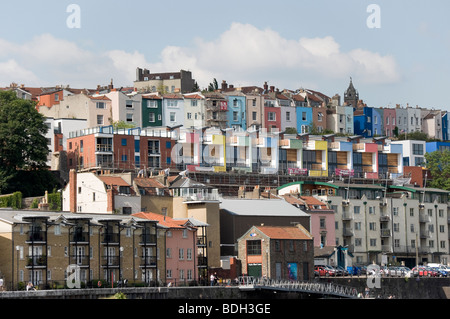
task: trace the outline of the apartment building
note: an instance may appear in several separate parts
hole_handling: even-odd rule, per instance
[[[335,218],[336,246],[348,247],[348,251],[354,256],[352,261],[354,265],[366,265],[374,262],[379,264],[383,263],[402,262],[410,267],[427,262],[448,263],[449,254],[448,223],[447,205],[449,192],[437,189],[416,187],[412,185],[394,186],[387,186],[372,184],[358,184],[336,181],[332,183],[314,182],[301,182],[288,184],[277,189],[279,194],[288,193],[310,194],[314,193],[316,197],[329,205],[335,212]]]
[[[155,221],[157,221],[158,225],[165,228],[165,237],[160,239],[164,241],[165,253],[165,267],[166,271],[165,276],[167,283],[175,286],[180,285],[187,284],[198,279],[198,266],[201,261],[198,257],[197,240],[197,228],[193,225],[197,222],[186,219],[174,219],[168,216],[149,212],[141,212],[133,215],[133,216]]]
[[[165,260],[160,252],[164,251],[164,229],[157,225],[157,221],[132,216],[93,214],[77,214],[65,212],[25,211],[2,209],[0,244],[3,253],[0,262],[0,268],[7,290],[23,289],[29,281],[41,289],[46,289],[63,286],[75,279],[81,283],[80,287],[115,286],[119,280],[127,279],[131,283],[141,283],[154,284],[158,282],[165,282]],[[77,273],[72,273],[75,268]]]
[[[71,168],[96,170],[94,169],[123,170],[135,170],[136,172],[142,169],[160,169],[169,167],[172,163],[171,154],[174,145],[173,132],[164,127],[143,129],[139,128],[114,130],[113,126],[102,126],[71,132],[67,144],[68,167]]]
[[[145,92],[176,93],[188,93],[193,91],[195,86],[195,81],[192,77],[192,72],[184,70],[180,70],[179,72],[174,72],[152,73],[146,69],[142,69],[138,67],[136,70],[136,80],[134,83],[134,88],[141,92]]]

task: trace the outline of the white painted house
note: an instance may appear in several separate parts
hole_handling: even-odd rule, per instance
[[[130,215],[141,211],[141,201],[140,196],[137,196],[129,182],[125,181],[122,177],[109,175],[99,175],[90,172],[78,173],[71,169],[69,182],[63,190],[63,210],[80,213],[92,213],[109,214],[113,213]]]

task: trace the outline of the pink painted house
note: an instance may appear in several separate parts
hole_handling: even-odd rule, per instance
[[[333,209],[329,209],[325,203],[311,196],[299,196],[296,194],[287,194],[282,197],[289,203],[308,213],[311,217],[311,223],[310,232],[314,239],[314,247],[332,247],[336,246],[335,221],[335,213]]]
[[[166,229],[165,238],[165,244],[166,250],[164,255],[160,251],[160,258],[165,257],[165,267],[166,271],[165,278],[165,283],[175,286],[187,284],[192,281],[198,280],[197,257],[197,250],[196,246],[197,230],[188,219],[174,219],[170,217],[155,213],[147,212],[141,212],[133,215],[134,216],[158,221],[159,226]]]

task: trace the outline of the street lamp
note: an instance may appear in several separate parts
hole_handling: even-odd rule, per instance
[[[16,255],[17,259],[16,257],[17,263],[17,286],[19,283],[19,255],[20,247],[18,244],[16,247]],[[13,281],[13,285],[14,287],[14,283]],[[17,288],[18,290],[18,285]]]

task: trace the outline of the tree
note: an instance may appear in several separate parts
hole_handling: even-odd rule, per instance
[[[214,78],[212,83],[209,84],[208,89],[209,92],[215,92],[213,91],[218,90],[219,86],[218,88],[218,83],[216,79],[217,78]]]
[[[445,190],[450,190],[450,150],[441,151],[429,152],[425,154],[426,166],[430,171],[431,176],[432,180],[426,183],[428,186]]]
[[[0,194],[5,192],[6,190],[10,191],[9,186],[10,182],[17,176],[20,170],[27,170],[29,171],[38,170],[46,167],[47,156],[49,152],[45,135],[49,129],[44,121],[44,117],[36,110],[34,102],[17,98],[16,93],[12,91],[4,91],[0,93]]]

